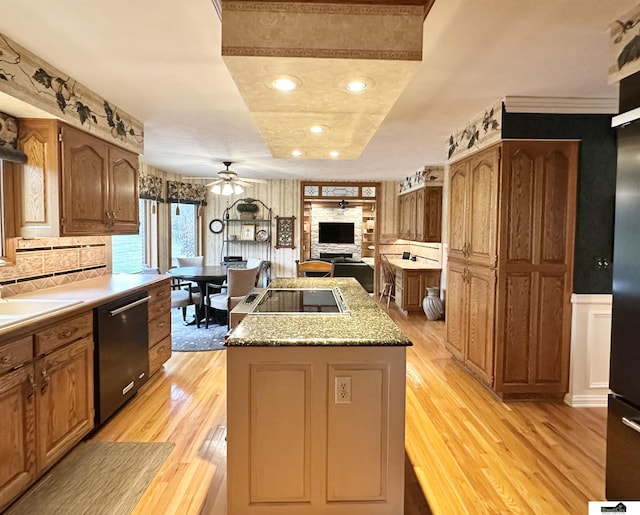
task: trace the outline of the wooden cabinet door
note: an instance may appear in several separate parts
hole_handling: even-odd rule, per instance
[[[572,288],[578,143],[569,141],[510,141],[504,143],[503,166],[504,197],[501,203],[502,232],[500,240],[500,314],[497,337],[498,345],[496,388],[506,396],[531,393],[558,397],[566,393],[568,387]]]
[[[450,171],[449,198],[449,247],[448,249],[449,259],[461,260],[466,260],[467,229],[468,205],[467,193],[468,171],[468,161],[464,160],[451,166]]]
[[[108,219],[109,209],[108,164],[107,160],[108,144],[90,135],[71,127],[63,126],[62,131],[62,235],[93,235],[107,233],[109,228]]]
[[[466,280],[467,284],[467,327],[465,355],[464,360],[468,367],[482,380],[489,386],[493,386],[494,368],[495,305],[496,275],[495,269],[484,267],[468,267]]]
[[[415,191],[407,194],[406,205],[407,216],[406,217],[406,227],[405,234],[404,238],[408,240],[416,240],[416,196],[417,192]]]
[[[467,299],[466,268],[463,262],[455,260],[449,260],[447,274],[447,297],[445,305],[446,315],[446,330],[445,345],[455,358],[462,361],[464,358],[466,345],[465,345],[467,330]]]
[[[137,234],[139,230],[138,205],[138,160],[136,155],[132,153],[117,147],[110,146],[109,151],[109,214],[110,230],[112,234]]]
[[[415,194],[416,202],[415,234],[414,236],[416,241],[425,241],[426,219],[426,214],[425,210],[426,206],[426,195],[425,188],[416,191]]]
[[[16,167],[16,220],[20,236],[32,238],[57,237],[60,235],[59,195],[59,154],[58,125],[55,120],[31,119],[22,119],[20,123],[20,131],[19,148],[27,155],[27,161],[22,165]]]
[[[415,192],[400,195],[399,200],[399,238],[404,239],[412,239],[412,236],[415,231]]]
[[[423,238],[418,241],[433,242],[441,242],[442,238],[442,187],[427,187],[424,189],[425,195],[424,215],[423,228],[424,226]]]
[[[406,312],[418,312],[422,311],[422,301],[426,294],[426,290],[425,281],[422,272],[416,271],[404,270],[404,294],[403,307]]]
[[[0,455],[1,459],[0,474],[0,511],[27,486],[36,477],[36,464],[34,392],[34,368],[32,363],[14,371],[6,373],[0,377],[0,411],[2,418],[0,425]]]
[[[91,335],[68,345],[36,361],[36,374],[38,389],[36,396],[37,424],[37,453],[39,469],[47,468],[84,437],[94,426],[93,365],[93,341]]]
[[[467,184],[467,194],[468,198],[467,211],[467,259],[471,263],[489,266],[496,266],[497,262],[498,183],[500,175],[500,146],[494,146],[469,158],[469,180]]]

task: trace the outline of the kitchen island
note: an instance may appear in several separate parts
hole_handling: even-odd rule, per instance
[[[403,513],[404,477],[405,356],[409,340],[354,278],[282,278],[271,282],[269,289],[300,289],[338,288],[349,311],[342,313],[324,313],[248,314],[227,341],[227,456],[228,514],[233,515],[257,513],[268,515],[306,514],[395,515]]]

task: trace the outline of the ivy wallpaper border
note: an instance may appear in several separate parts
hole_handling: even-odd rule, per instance
[[[121,109],[27,50],[4,35],[0,33],[0,91],[25,102],[77,127],[139,154],[143,153],[143,124]]]
[[[640,22],[640,4],[610,24],[609,28],[610,36],[610,63],[608,73],[609,84],[612,84],[639,71],[640,71],[640,30],[633,30]]]
[[[502,121],[503,105],[502,100],[500,100],[469,121],[463,129],[450,135],[447,144],[447,155],[446,159],[449,161],[460,158],[487,146],[501,139],[502,135]]]
[[[444,176],[444,166],[425,166],[423,170],[419,170],[412,175],[404,178],[399,184],[399,193],[405,193],[412,190],[420,188],[429,183],[442,183]]]

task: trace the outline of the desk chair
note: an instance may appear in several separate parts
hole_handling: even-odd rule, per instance
[[[383,275],[383,284],[380,295],[379,302],[382,301],[383,297],[387,296],[387,307],[389,308],[391,298],[395,298],[395,292],[396,274],[395,270],[385,255],[381,255],[381,263]]]
[[[206,312],[206,323],[205,327],[208,327],[210,311],[211,309],[227,313],[227,323],[228,323],[230,312],[243,298],[253,290],[260,267],[253,268],[232,268],[228,269],[227,280],[227,292],[207,295],[205,308]]]
[[[301,262],[296,259],[296,269],[298,277],[312,276],[315,277],[334,277],[334,266],[333,262],[329,262],[318,260],[312,260]]]

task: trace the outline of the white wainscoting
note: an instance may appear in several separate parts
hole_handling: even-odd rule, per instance
[[[609,365],[611,326],[612,294],[573,294],[571,299],[572,305],[571,355],[570,362],[569,392],[565,395],[564,402],[573,407],[607,407],[607,396],[609,392]]]

